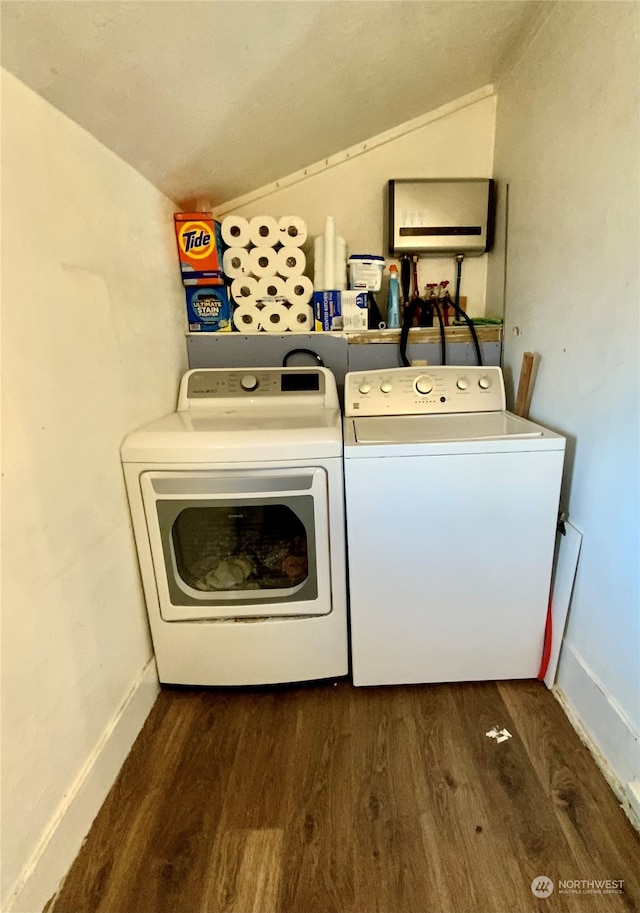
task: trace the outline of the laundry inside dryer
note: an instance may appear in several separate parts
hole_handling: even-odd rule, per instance
[[[303,582],[308,576],[308,549],[306,528],[298,516],[286,505],[262,505],[240,504],[185,508],[179,513],[172,527],[171,541],[180,580],[192,588],[203,591],[248,589],[252,590],[290,588]]]

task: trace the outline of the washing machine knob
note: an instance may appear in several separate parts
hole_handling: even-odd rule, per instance
[[[415,382],[415,387],[418,393],[425,395],[431,392],[433,388],[433,380],[430,376],[426,375],[420,375]]]
[[[363,395],[365,395],[369,393],[371,389],[371,385],[370,384],[366,382],[362,382],[359,386],[358,388],[359,392]]]
[[[392,384],[388,381],[385,381],[381,383],[380,388],[381,392],[385,393],[389,393],[391,392],[393,388]]]
[[[248,392],[254,391],[258,388],[259,384],[258,378],[254,375],[249,374],[242,377],[240,383],[242,389]]]
[[[469,386],[469,382],[467,378],[465,377],[460,377],[457,381],[456,385],[458,389],[462,390],[466,390]]]
[[[488,376],[483,376],[479,379],[478,383],[481,389],[489,389],[491,385],[491,380]]]

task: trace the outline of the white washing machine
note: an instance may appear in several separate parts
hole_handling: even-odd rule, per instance
[[[353,681],[357,685],[536,678],[541,663],[554,550],[565,438],[506,411],[501,368],[414,367],[346,374],[345,385],[344,449]]]
[[[334,377],[327,369],[315,368],[207,369],[189,371],[181,381],[177,411],[129,435],[122,446],[123,463],[151,631],[161,682],[196,685],[241,685],[291,682],[341,676],[348,672],[342,433],[341,415]]]

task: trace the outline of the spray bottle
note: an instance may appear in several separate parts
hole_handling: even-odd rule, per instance
[[[389,268],[389,288],[387,318],[387,328],[400,328],[400,314],[399,307],[400,289],[398,271],[396,266],[393,263]]]

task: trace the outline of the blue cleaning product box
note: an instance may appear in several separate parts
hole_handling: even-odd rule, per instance
[[[366,330],[368,325],[368,304],[366,292],[357,290],[349,291],[330,290],[314,292],[313,298],[314,304],[315,327],[316,331],[331,331],[360,332]]]
[[[342,330],[342,320],[340,295],[340,291],[336,290],[331,290],[314,292],[313,298],[314,306],[315,327],[316,331]]]
[[[231,331],[232,325],[232,306],[227,286],[185,286],[188,324],[189,332],[208,332]]]

